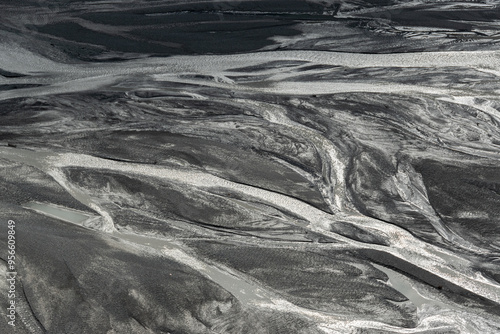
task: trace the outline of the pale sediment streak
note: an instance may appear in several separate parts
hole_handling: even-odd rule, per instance
[[[0,61],[0,68],[8,68],[13,71],[21,73],[65,73],[78,72],[82,74],[86,73],[117,74],[132,74],[141,69],[147,73],[202,71],[222,71],[234,67],[257,65],[264,62],[291,60],[296,61],[306,61],[323,64],[362,68],[369,67],[428,67],[473,66],[477,68],[492,69],[498,69],[500,65],[500,51],[460,51],[438,52],[417,52],[389,54],[366,54],[320,51],[304,51],[298,50],[257,52],[233,55],[215,55],[177,56],[166,58],[155,58],[127,61],[124,69],[122,64],[98,64],[75,65],[58,63],[31,52],[15,44],[8,44],[2,43],[0,47],[0,51],[3,55]]]
[[[288,51],[255,52],[247,54],[215,56],[183,56],[173,57],[166,61],[177,65],[181,69],[189,69],[193,71],[201,71],[209,69],[213,71],[222,71],[232,67],[257,65],[264,62],[281,61],[307,61],[312,63],[341,66],[360,68],[373,67],[446,67],[455,66],[466,67],[471,66],[488,69],[498,68],[500,64],[500,52],[494,51],[436,52],[407,53],[389,54],[365,54],[319,51],[302,51],[294,50]],[[157,59],[151,59],[139,62],[160,65],[163,60]]]

